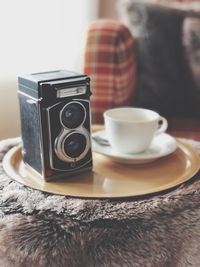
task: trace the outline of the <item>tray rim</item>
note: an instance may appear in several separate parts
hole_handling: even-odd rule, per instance
[[[16,173],[13,166],[14,166],[11,161],[13,161],[13,157],[17,155],[17,153],[21,153],[21,145],[15,146],[8,151],[4,157],[2,162],[3,168],[6,173],[9,177],[15,181],[16,181],[23,185],[33,189],[38,190],[42,192],[46,192],[52,194],[71,197],[80,198],[97,198],[102,199],[109,198],[113,199],[114,198],[124,198],[133,197],[144,196],[164,191],[171,189],[177,186],[182,184],[187,181],[191,179],[197,174],[200,169],[200,157],[199,155],[191,146],[176,138],[177,144],[177,149],[181,149],[186,151],[192,154],[196,162],[195,164],[194,162],[191,168],[190,173],[188,176],[181,175],[183,176],[177,178],[173,183],[171,182],[167,184],[160,186],[156,187],[152,190],[148,192],[143,191],[145,192],[140,191],[140,193],[118,195],[110,196],[102,194],[86,196],[85,194],[67,194],[65,193],[52,191],[51,189],[47,190],[38,187],[37,184],[34,186],[26,183],[19,173]],[[51,185],[53,183],[55,184],[59,182],[58,181],[52,182],[54,181],[48,182],[44,181],[41,177],[41,183],[43,183]],[[21,156],[21,161],[17,162],[18,166],[21,162],[25,165],[22,161],[22,157]],[[12,168],[9,167],[12,166]]]

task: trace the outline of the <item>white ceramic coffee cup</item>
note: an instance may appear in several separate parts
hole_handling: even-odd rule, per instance
[[[119,108],[110,109],[104,112],[103,117],[104,115],[105,128],[109,141],[112,147],[117,151],[123,153],[139,153],[145,151],[150,145],[155,135],[165,132],[168,126],[167,120],[156,112],[148,109],[129,107],[123,107]],[[162,122],[162,124],[159,123]]]

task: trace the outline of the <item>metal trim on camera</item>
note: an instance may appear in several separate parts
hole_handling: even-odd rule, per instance
[[[90,108],[89,101],[84,99],[75,99],[71,99],[70,103],[59,102],[47,108],[48,119],[49,143],[49,151],[50,165],[52,169],[59,170],[63,170],[63,166],[55,159],[57,158],[61,161],[68,163],[75,163],[70,165],[72,168],[72,165],[74,169],[79,168],[86,163],[82,160],[91,148],[91,143],[89,131],[90,130],[89,125],[88,116]],[[85,137],[84,141],[86,141],[85,152],[82,156],[70,157],[65,151],[65,139],[74,132],[79,133],[81,137]],[[55,124],[57,127],[57,133],[55,130]],[[70,149],[70,144],[67,148]]]

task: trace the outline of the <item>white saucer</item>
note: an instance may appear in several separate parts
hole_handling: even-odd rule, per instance
[[[155,136],[149,148],[145,151],[141,153],[135,154],[126,154],[116,151],[110,146],[101,145],[92,138],[92,151],[106,156],[112,159],[117,162],[128,164],[140,164],[147,163],[168,155],[172,153],[176,150],[177,146],[177,144],[175,138],[174,138],[168,134],[164,133],[161,134],[157,136]],[[107,139],[106,132],[104,131],[99,131],[92,134],[92,137],[99,137],[105,139]]]

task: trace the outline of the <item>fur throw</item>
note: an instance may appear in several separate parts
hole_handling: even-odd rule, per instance
[[[198,174],[190,181],[170,191],[151,196],[116,200],[106,199],[102,200],[94,199],[82,199],[48,194],[33,190],[18,183],[7,177],[0,163],[0,266],[5,267],[127,267],[177,267],[200,266],[200,175]],[[11,142],[16,143],[20,140],[16,139],[8,142],[0,143],[1,151],[6,151],[5,146],[10,147]],[[200,144],[195,142],[191,144],[197,147]]]

